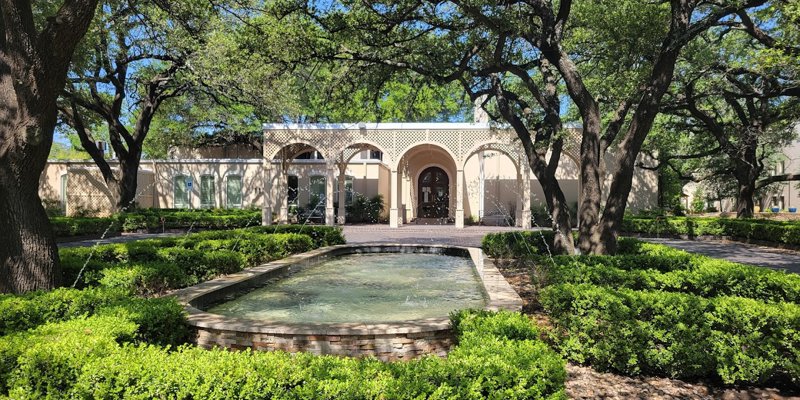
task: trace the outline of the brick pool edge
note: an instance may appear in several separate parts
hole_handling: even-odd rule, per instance
[[[365,244],[331,246],[296,255],[248,269],[177,291],[175,295],[188,313],[187,320],[194,334],[193,339],[196,344],[205,348],[220,347],[232,349],[277,350],[292,352],[304,351],[313,353],[352,356],[372,356],[385,361],[414,358],[424,354],[445,355],[454,342],[448,316],[389,323],[366,324],[362,323],[294,324],[238,318],[209,313],[201,310],[206,306],[229,296],[233,293],[257,286],[295,266],[314,264],[336,256],[358,253],[428,253],[460,256],[471,258],[487,299],[486,310],[521,310],[523,301],[479,248],[439,245]]]

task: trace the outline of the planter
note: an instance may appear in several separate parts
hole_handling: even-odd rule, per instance
[[[792,207],[788,208],[788,210],[790,213],[795,213],[797,212],[797,208],[796,207]]]
[[[780,211],[780,208],[776,207],[772,207],[771,210],[774,213],[776,213]]]

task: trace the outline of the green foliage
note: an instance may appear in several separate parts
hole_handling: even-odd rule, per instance
[[[111,304],[119,302],[127,298],[127,292],[120,290],[111,290],[96,288],[81,290],[66,288],[61,288],[46,292],[33,292],[22,295],[3,295],[0,299],[0,335],[5,335],[13,332],[26,330],[47,322],[56,322],[91,315],[98,309]]]
[[[383,196],[379,194],[369,199],[365,196],[359,193],[355,193],[351,204],[346,206],[347,222],[360,223],[364,222],[369,223],[375,223],[379,222],[381,212],[383,212],[385,208]]]
[[[800,245],[800,223],[793,221],[777,221],[761,219],[740,219],[718,218],[713,217],[705,218],[677,217],[653,218],[643,218],[625,217],[621,231],[660,235],[685,235],[692,237],[705,235],[722,236],[727,236],[738,239],[750,239],[783,244]]]
[[[510,312],[493,313],[464,311],[454,317],[459,343],[447,358],[427,357],[406,362],[384,363],[372,358],[361,359],[276,352],[231,352],[218,349],[210,351],[188,346],[171,350],[154,345],[136,344],[136,324],[119,315],[95,317],[48,325],[27,333],[0,339],[0,358],[5,361],[0,368],[7,386],[0,388],[0,394],[94,398],[202,398],[206,399],[253,398],[295,399],[300,398],[453,398],[564,399],[565,366],[563,360],[537,337],[537,330],[526,317]]]
[[[142,230],[151,231],[159,231],[169,229],[223,229],[242,228],[250,226],[257,226],[261,224],[261,210],[247,209],[197,209],[193,210],[179,209],[137,209],[118,216],[122,222],[122,229],[126,232]]]
[[[115,217],[101,218],[77,217],[70,217],[56,216],[50,218],[50,222],[56,237],[82,236],[91,235],[96,235],[101,234],[107,231],[110,233],[119,233],[121,228],[119,219]]]
[[[553,247],[554,232],[550,231],[517,231],[511,232],[490,233],[484,236],[481,246],[484,252],[489,256],[493,258],[528,258],[550,254]]]
[[[225,274],[236,272],[246,268],[332,243],[339,244],[344,242],[340,228],[322,227],[283,226],[279,230],[284,232],[305,231],[304,233],[263,233],[267,227],[219,231],[207,231],[176,238],[163,238],[87,247],[64,248],[59,251],[66,282],[74,282],[82,270],[79,285],[121,288],[139,295],[153,295],[163,293],[168,290],[191,285]]]
[[[800,378],[800,367],[797,348],[800,344],[800,306],[790,303],[767,304],[756,300],[727,296],[707,298],[690,294],[631,290],[585,284],[561,284],[548,287],[541,294],[541,301],[561,334],[559,344],[563,354],[568,358],[580,362],[586,362],[603,369],[610,369],[629,374],[654,374],[685,378],[715,377],[726,383],[759,383],[787,376],[796,383]]]

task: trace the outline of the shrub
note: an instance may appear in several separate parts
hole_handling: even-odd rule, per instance
[[[364,222],[371,223],[378,223],[381,213],[385,208],[383,196],[379,194],[369,199],[365,196],[359,193],[355,193],[352,203],[346,206],[346,213],[348,222],[360,223]]]
[[[49,292],[34,292],[16,296],[11,295],[0,297],[0,335],[5,335],[13,332],[26,330],[48,322],[56,322],[89,315],[99,308],[127,299],[127,292],[120,290],[111,290],[98,288],[81,290],[66,288],[60,288]]]
[[[491,233],[484,236],[482,240],[482,247],[485,253],[491,257],[496,258],[527,258],[549,254],[553,246],[554,232],[550,231],[515,231],[513,232]]]
[[[312,239],[315,248],[329,246],[345,244],[346,243],[341,227],[305,225],[274,225],[270,226],[265,226],[250,228],[246,230],[261,233],[295,233],[307,235]]]
[[[6,387],[0,387],[0,394],[7,393],[38,397],[119,398],[200,398],[208,399],[251,398],[295,399],[300,398],[481,398],[488,397],[518,399],[540,398],[564,399],[565,368],[563,359],[537,338],[536,331],[526,317],[510,313],[477,313],[463,312],[453,319],[459,333],[457,346],[447,358],[427,357],[406,362],[384,363],[372,358],[361,359],[276,352],[231,352],[219,349],[207,350],[186,346],[173,350],[153,345],[135,344],[137,324],[129,322],[127,316],[101,316],[48,326],[50,330],[69,333],[63,340],[57,335],[47,335],[44,328],[12,339],[0,338],[0,358],[11,361],[0,366],[5,376],[11,376]],[[19,339],[36,344],[26,348]]]
[[[340,228],[288,226],[277,230],[288,232],[293,230],[306,231],[309,235],[297,233],[267,234],[264,229],[245,229],[225,231],[207,231],[176,238],[153,239],[116,244],[61,249],[60,253],[65,282],[73,282],[77,279],[80,287],[99,285],[124,288],[137,294],[150,295],[161,293],[167,290],[194,284],[224,274],[233,273],[245,268],[313,249],[315,244],[344,243]]]
[[[91,235],[97,235],[105,233],[118,233],[121,229],[121,225],[119,219],[115,217],[100,218],[78,217],[71,217],[55,216],[50,218],[52,228],[56,237],[84,236]]]
[[[725,236],[741,239],[756,239],[761,241],[795,245],[800,245],[800,223],[793,221],[776,221],[761,219],[750,219],[706,218],[674,217],[647,218],[626,217],[623,222],[622,230],[626,232],[642,233],[650,235],[677,235],[693,237],[706,235]]]
[[[756,300],[725,296],[707,299],[696,295],[608,288],[589,284],[561,284],[548,287],[541,294],[541,301],[560,333],[559,348],[567,358],[580,362],[587,362],[602,369],[609,369],[628,374],[656,374],[684,378],[706,377],[710,374],[726,383],[760,383],[788,375],[793,382],[800,380],[800,362],[798,357],[800,320],[800,306],[788,303],[767,304]]]

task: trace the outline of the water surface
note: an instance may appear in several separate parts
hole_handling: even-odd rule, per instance
[[[327,323],[352,322],[376,323],[435,317],[446,317],[451,311],[464,308],[482,308],[485,303],[480,281],[475,274],[470,258],[424,254],[378,253],[361,255],[357,254],[339,257],[298,271],[275,282],[209,309],[211,313],[243,318],[296,323],[312,322]]]

